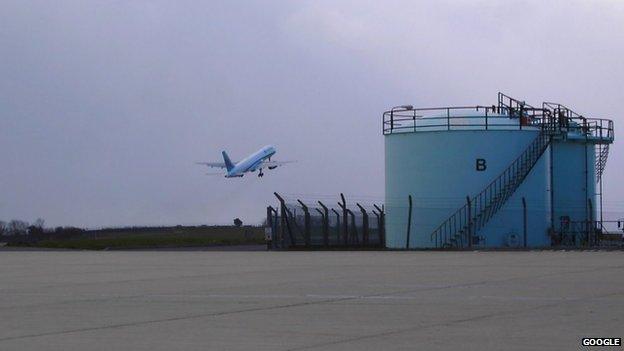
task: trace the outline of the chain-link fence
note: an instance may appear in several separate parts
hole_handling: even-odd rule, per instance
[[[318,248],[385,248],[384,217],[384,205],[352,203],[348,202],[342,193],[335,207],[320,201],[313,202],[308,200],[307,203],[298,199],[285,199],[275,192],[279,204],[275,207],[269,206],[267,212],[266,229],[270,247],[275,249]]]

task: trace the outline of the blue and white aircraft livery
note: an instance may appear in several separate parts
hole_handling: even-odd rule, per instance
[[[276,149],[271,145],[267,145],[242,160],[238,162],[232,162],[225,150],[222,154],[224,162],[199,162],[196,164],[201,164],[210,167],[226,169],[225,178],[243,177],[245,173],[259,171],[258,177],[264,177],[263,168],[274,169],[284,164],[294,162],[292,161],[271,161],[271,157],[276,153]],[[209,175],[213,175],[212,173],[208,173]]]

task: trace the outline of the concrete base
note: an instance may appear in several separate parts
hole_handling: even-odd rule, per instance
[[[78,252],[59,251],[39,252],[8,252],[0,252],[0,350],[297,350],[301,349],[336,350],[526,350],[530,349],[565,350],[580,349],[581,337],[624,337],[624,254],[620,252],[233,252]]]

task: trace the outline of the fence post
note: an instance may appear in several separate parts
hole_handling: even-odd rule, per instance
[[[362,243],[363,247],[368,245],[369,233],[369,220],[367,212],[359,203],[355,203],[359,208],[362,214],[363,233],[362,236]]]
[[[300,200],[298,198],[297,200],[301,206],[304,212],[304,236],[305,246],[309,248],[311,244],[310,225],[310,215],[308,207]]]
[[[523,238],[524,248],[527,248],[527,206],[525,197],[522,198],[523,214]]]
[[[285,230],[286,225],[285,224],[286,219],[285,216],[284,204],[280,200],[280,233],[282,248],[283,250],[286,246],[286,241]]]
[[[373,208],[372,212],[375,216],[377,221],[377,227],[378,233],[379,233],[381,229],[380,226],[380,216],[378,212],[374,209]],[[380,239],[380,245],[382,244]]]
[[[345,245],[348,245],[348,220],[347,216],[348,214],[347,210],[348,211],[346,203],[346,200],[342,192],[341,194],[340,194],[342,202],[337,204],[341,207],[343,214],[343,224],[344,234],[343,241]]]
[[[273,246],[273,244],[275,237],[273,225],[273,209],[270,205],[267,208],[267,214],[265,232],[265,238],[267,246],[267,250],[270,250]]]
[[[296,244],[295,239],[292,232],[288,218],[288,210],[286,207],[285,200],[276,192],[274,192],[274,194],[278,199],[280,201],[281,217],[281,225],[282,237],[283,235],[284,229],[287,229],[290,241],[291,246],[295,246]]]
[[[408,196],[409,209],[408,216],[407,232],[406,243],[406,249],[409,249],[410,247],[410,238],[411,228],[412,208],[412,198],[411,194],[409,195]]]
[[[355,215],[350,209],[346,209],[348,214],[351,218],[351,224],[352,230],[349,232],[351,232],[352,244],[358,244],[359,242],[357,229],[355,219]]]
[[[375,204],[374,205],[374,206],[379,213],[379,220],[378,224],[379,228],[379,233],[380,245],[385,248],[386,247],[385,242],[385,217],[383,204],[381,208]]]
[[[318,201],[318,203],[323,209],[323,239],[323,243],[325,247],[329,247],[329,217],[328,208],[320,201]]]
[[[322,223],[323,237],[323,246],[326,247],[327,245],[325,241],[325,228],[326,216],[324,212],[320,209],[319,208],[315,208],[316,211],[320,214]]]
[[[278,224],[278,213],[277,209],[274,209],[274,217],[273,221],[274,231],[273,229],[274,235],[278,235],[278,230],[277,232]],[[277,238],[274,238],[273,242],[274,246],[277,246],[278,244]],[[283,238],[279,240],[282,240],[282,245],[283,243]]]
[[[330,210],[336,214],[337,223],[336,221],[336,235],[337,245],[340,244],[340,232],[341,224],[340,217],[340,213],[333,208]]]
[[[468,211],[467,212],[468,218],[467,222],[468,230],[467,228],[468,240],[468,247],[470,248],[472,245],[472,215],[471,200],[469,196],[466,197],[467,203],[467,207]]]
[[[588,227],[588,243],[591,245],[595,244],[596,240],[595,239],[595,232],[594,228],[595,228],[593,221],[593,205],[590,197],[588,199],[589,219],[587,227]]]

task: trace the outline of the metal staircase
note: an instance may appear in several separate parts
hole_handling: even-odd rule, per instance
[[[503,206],[523,182],[547,148],[558,129],[552,121],[550,110],[536,108],[499,93],[499,110],[506,113],[512,118],[520,118],[519,124],[526,123],[530,126],[540,130],[538,135],[524,151],[496,178],[491,182],[478,194],[472,198],[467,197],[465,205],[461,207],[434,230],[431,236],[431,240],[436,243],[437,248],[458,248],[471,247],[475,241],[476,235]]]
[[[609,153],[609,144],[595,144],[596,158],[596,162],[595,166],[597,178],[596,179],[597,182],[600,182],[603,173],[606,166],[607,161]]]

